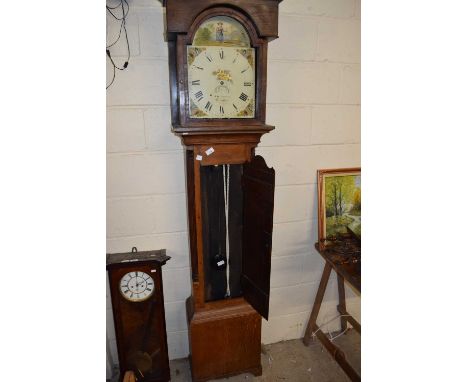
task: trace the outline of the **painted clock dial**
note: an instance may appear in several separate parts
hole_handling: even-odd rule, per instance
[[[250,41],[244,27],[234,19],[223,16],[209,19],[201,25],[194,37],[194,45],[187,47],[189,109],[191,118],[255,118],[255,49],[250,47]]]
[[[152,295],[155,287],[153,278],[145,272],[139,271],[135,271],[124,274],[120,281],[120,291],[123,297],[128,300],[134,302],[144,301]]]

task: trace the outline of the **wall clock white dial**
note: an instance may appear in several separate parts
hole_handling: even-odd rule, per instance
[[[120,292],[124,298],[130,301],[136,302],[143,301],[150,297],[153,293],[155,288],[154,281],[152,277],[146,273],[141,271],[134,271],[128,273],[123,276],[120,282]]]
[[[187,50],[189,67],[188,68],[189,108],[191,118],[255,118],[255,49],[251,48],[216,46],[197,47],[189,46]]]

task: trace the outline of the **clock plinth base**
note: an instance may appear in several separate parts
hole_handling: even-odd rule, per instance
[[[257,376],[262,374],[261,359],[261,316],[242,298],[206,303],[204,308],[194,310],[190,297],[187,302],[187,313],[191,354],[190,358],[192,375],[192,381],[199,382],[211,379],[227,377],[243,373],[251,373]]]

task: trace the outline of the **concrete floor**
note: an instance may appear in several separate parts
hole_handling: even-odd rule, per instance
[[[265,346],[262,356],[262,362],[263,372],[262,376],[256,377],[250,374],[243,374],[229,378],[218,379],[215,381],[227,381],[231,382],[250,381],[295,381],[300,382],[304,381],[325,382],[346,382],[350,380],[316,338],[307,349],[300,340],[294,340],[282,342]],[[348,362],[360,373],[360,335],[353,330],[349,330],[346,334],[341,336],[333,341],[345,352]],[[170,361],[171,375],[171,382],[191,382],[188,358]]]

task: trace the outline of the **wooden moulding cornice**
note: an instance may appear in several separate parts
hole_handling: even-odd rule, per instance
[[[192,126],[188,127],[180,125],[173,125],[172,130],[175,134],[182,135],[212,134],[211,135],[230,133],[232,134],[247,133],[266,133],[272,131],[276,127],[260,123],[255,123],[257,124],[247,125],[242,124],[235,126],[222,126]]]
[[[162,4],[166,9],[166,13],[167,27],[166,31],[171,40],[177,34],[182,33],[186,33],[193,21],[193,15],[199,14],[209,8],[218,6],[228,6],[239,10],[250,17],[255,22],[260,36],[272,40],[278,37],[278,12],[279,4],[283,0],[162,0]]]
[[[255,146],[259,143],[262,135],[262,133],[236,135],[227,133],[224,135],[212,135],[208,134],[190,135],[179,135],[183,142],[185,146],[201,145],[210,144],[249,144]]]
[[[173,126],[172,131],[181,138],[186,146],[200,144],[214,143],[239,144],[246,143],[259,144],[262,135],[273,130],[274,126],[267,125],[246,126],[226,127],[221,126],[217,128],[191,127]]]
[[[164,7],[166,6],[167,0],[158,0],[162,5]],[[280,3],[284,0],[274,0],[272,1],[278,1],[276,2]],[[177,0],[180,1],[184,1],[182,0]]]

